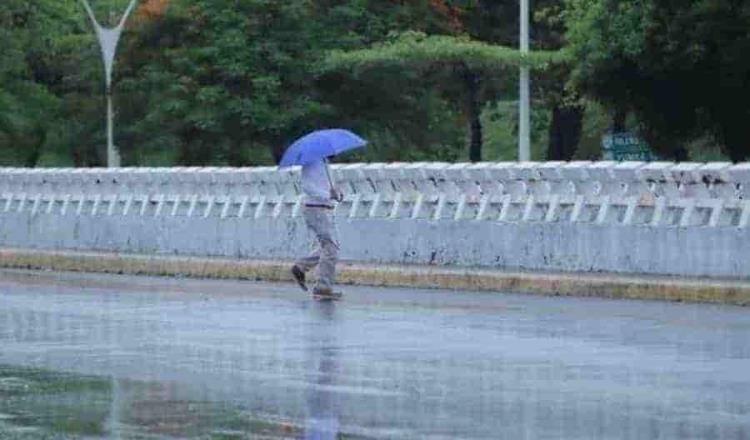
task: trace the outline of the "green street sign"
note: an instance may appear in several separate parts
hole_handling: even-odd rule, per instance
[[[652,161],[657,159],[645,142],[634,134],[627,132],[615,133],[604,135],[602,139],[603,159],[617,161]]]

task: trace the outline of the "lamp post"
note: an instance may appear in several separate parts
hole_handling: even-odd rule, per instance
[[[107,104],[107,167],[119,167],[121,162],[119,153],[114,145],[113,136],[114,113],[112,99],[112,75],[117,46],[123,29],[128,17],[135,6],[138,0],[131,0],[131,1],[116,27],[111,28],[101,26],[97,20],[89,3],[88,0],[81,0],[84,7],[93,25],[99,42],[105,70],[105,80]]]
[[[519,137],[518,144],[519,152],[518,157],[519,161],[530,161],[530,76],[529,67],[523,65],[520,69],[519,94]],[[528,54],[529,50],[529,0],[520,0],[520,50],[522,54]]]

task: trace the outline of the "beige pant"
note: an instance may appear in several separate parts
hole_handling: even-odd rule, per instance
[[[335,281],[335,266],[338,260],[339,243],[336,237],[336,231],[333,210],[315,207],[304,207],[303,212],[303,217],[308,228],[315,236],[312,253],[308,256],[297,260],[295,264],[306,273],[317,265],[318,267],[316,287],[322,289],[331,289]]]

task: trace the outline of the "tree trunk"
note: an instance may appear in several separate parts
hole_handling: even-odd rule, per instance
[[[200,137],[200,133],[198,129],[189,125],[180,130],[180,142],[178,152],[177,163],[182,166],[196,166],[205,165],[200,163],[195,145]]]
[[[286,150],[291,144],[295,140],[304,133],[308,133],[313,127],[306,126],[300,127],[293,125],[284,131],[285,136],[275,130],[266,132],[256,136],[258,142],[266,145],[270,154],[273,159],[275,164],[279,164]]]
[[[612,121],[612,130],[611,128],[612,133],[620,133],[626,131],[626,121],[628,112],[624,109],[619,108],[615,110]]]
[[[37,126],[31,136],[31,145],[25,159],[25,166],[29,168],[33,168],[37,166],[42,154],[42,150],[47,139],[47,131],[45,127]]]
[[[286,148],[281,141],[273,141],[270,147],[272,156],[276,164],[280,163]]]
[[[732,162],[736,163],[744,161],[750,158],[750,149],[747,145],[748,130],[743,130],[744,126],[737,123],[733,125],[732,129],[724,128],[722,138],[724,146],[723,150],[729,157]]]
[[[241,141],[235,139],[231,141],[228,153],[227,158],[228,165],[232,167],[242,167],[248,165],[247,161],[243,153],[243,146]]]
[[[74,167],[78,168],[84,166],[83,157],[81,152],[79,148],[73,148],[72,155],[74,166]]]
[[[481,79],[479,75],[465,67],[463,74],[463,78],[467,91],[467,114],[469,126],[469,160],[472,162],[478,162],[482,160],[482,155],[483,133],[481,121],[480,85]]]
[[[689,159],[689,153],[687,149],[684,145],[679,145],[674,151],[674,160],[677,162],[681,162],[688,161]]]
[[[547,157],[548,160],[562,161],[568,161],[572,159],[576,151],[579,142],[581,138],[584,110],[582,106],[571,106],[555,105],[552,111],[552,119],[549,131],[549,139]]]

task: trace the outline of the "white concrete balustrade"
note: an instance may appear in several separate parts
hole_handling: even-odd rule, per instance
[[[713,163],[571,162],[509,163],[414,163],[333,165],[333,178],[346,194],[346,199],[337,209],[338,217],[365,218],[492,221],[503,222],[554,222],[693,227],[747,227],[750,222],[750,164]],[[280,170],[275,167],[250,168],[196,168],[40,169],[0,168],[0,213],[29,212],[35,215],[65,215],[70,212],[80,215],[133,216],[241,217],[248,218],[298,216],[301,198],[297,169]]]
[[[579,272],[608,272],[680,276],[713,277],[750,280],[750,164],[711,163],[569,162],[537,163],[466,163],[350,164],[333,166],[332,175],[347,196],[336,211],[342,259],[351,261]],[[306,252],[310,236],[299,218],[302,199],[297,170],[279,170],[275,167],[248,168],[0,169],[0,246],[27,249],[54,249],[146,254],[290,260]]]

